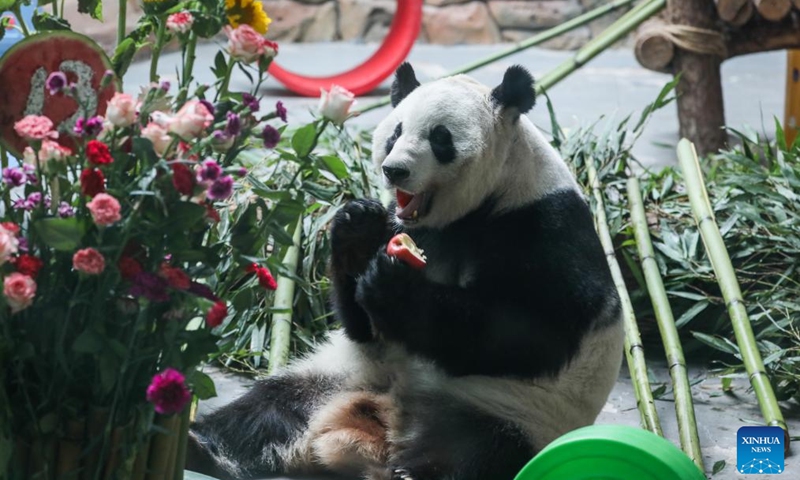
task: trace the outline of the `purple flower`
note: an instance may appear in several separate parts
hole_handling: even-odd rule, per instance
[[[129,290],[129,294],[135,297],[144,297],[153,302],[164,302],[170,300],[167,292],[168,284],[167,280],[156,274],[147,272],[140,272],[132,280],[132,285]]]
[[[191,293],[195,295],[215,302],[219,300],[219,299],[207,285],[192,281],[188,290]]]
[[[169,91],[171,87],[171,83],[168,81],[165,80],[160,82],[160,87],[164,92],[168,92]]]
[[[266,148],[275,148],[280,140],[281,136],[279,131],[270,125],[266,125],[262,133],[262,137]]]
[[[2,170],[2,177],[4,182],[9,185],[13,187],[18,187],[24,184],[26,180],[26,176],[20,168],[8,167]]]
[[[260,103],[257,97],[251,94],[247,93],[242,93],[242,102],[243,106],[247,107],[250,111],[252,113],[258,112],[260,109]]]
[[[27,182],[32,185],[38,185],[38,178],[36,174],[36,169],[32,165],[24,164],[23,167],[23,171],[26,176]]]
[[[19,252],[27,253],[29,250],[28,242],[26,237],[19,237],[18,240],[18,247],[17,247]]]
[[[219,178],[222,173],[222,168],[218,165],[216,161],[212,159],[206,159],[202,164],[202,166],[198,172],[197,177],[198,182],[208,182],[213,181]]]
[[[284,123],[287,122],[287,110],[284,105],[282,101],[277,101],[276,106],[276,113],[277,115]]]
[[[51,198],[49,195],[44,197],[44,206],[49,209],[51,206]]]
[[[186,384],[184,375],[172,368],[168,368],[162,372],[157,374],[152,378],[151,382],[146,391],[146,397],[147,401],[153,404],[156,412],[163,415],[168,415],[181,412],[190,401],[192,396]]]
[[[78,136],[96,137],[103,129],[103,118],[99,116],[96,116],[88,119],[80,118],[79,117],[72,131]]]
[[[16,198],[12,203],[12,208],[16,209],[17,210],[23,209],[28,210],[28,206],[27,202],[25,198]]]
[[[61,201],[59,205],[58,211],[58,215],[62,218],[66,218],[71,217],[75,215],[75,209],[71,205],[66,202]]]
[[[235,136],[239,134],[241,130],[241,121],[239,115],[233,112],[227,112],[227,123],[225,129],[225,133],[230,136]]]
[[[248,170],[244,167],[240,167],[238,171],[237,170],[237,174],[241,179],[241,177],[245,177],[248,173]]]
[[[213,104],[207,100],[203,99],[199,99],[199,103],[206,107],[207,111],[208,110],[209,114],[214,115],[215,111],[215,108]]]
[[[233,186],[233,177],[226,175],[215,180],[207,190],[207,195],[210,200],[220,200],[229,198],[232,194]]]
[[[51,72],[46,81],[46,85],[51,95],[55,95],[63,91],[66,86],[67,86],[68,82],[67,76],[61,71]]]
[[[31,204],[29,205],[35,206],[39,204],[42,200],[42,196],[41,192],[32,192],[27,198],[26,203]]]

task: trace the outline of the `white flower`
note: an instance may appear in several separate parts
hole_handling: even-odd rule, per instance
[[[321,94],[319,107],[319,111],[322,116],[338,125],[342,125],[344,121],[348,119],[351,115],[349,110],[354,103],[354,94],[340,86],[336,85],[332,85],[329,92],[321,88]]]
[[[108,102],[108,106],[106,112],[106,119],[113,125],[119,127],[126,127],[135,123],[137,115],[137,102],[131,95],[117,92]]]
[[[189,32],[192,27],[194,19],[191,13],[187,11],[182,11],[177,13],[172,14],[167,18],[166,27],[172,34],[185,34]]]

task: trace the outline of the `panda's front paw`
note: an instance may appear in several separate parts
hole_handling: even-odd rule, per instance
[[[375,329],[387,339],[398,340],[402,337],[405,326],[419,316],[418,311],[421,299],[420,294],[424,286],[425,279],[423,273],[410,267],[405,263],[389,256],[384,252],[379,252],[369,264],[364,274],[358,279],[356,293],[356,300],[368,314]]]
[[[385,243],[391,234],[391,230],[388,212],[378,201],[370,199],[357,199],[349,202],[337,212],[332,222],[330,231],[332,248],[332,260],[334,268],[338,269],[343,273],[354,276],[361,274],[366,268],[369,261],[381,245]]]

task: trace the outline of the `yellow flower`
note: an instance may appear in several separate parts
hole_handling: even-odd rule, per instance
[[[227,16],[231,26],[235,28],[243,24],[249,25],[256,31],[263,35],[267,32],[269,25],[272,21],[263,8],[262,2],[257,0],[225,0]]]

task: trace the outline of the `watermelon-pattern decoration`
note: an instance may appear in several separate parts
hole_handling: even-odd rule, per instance
[[[104,115],[108,103],[118,87],[114,81],[101,90],[101,82],[105,72],[112,68],[110,61],[101,47],[88,37],[67,31],[41,33],[27,37],[8,50],[0,60],[0,113],[0,141],[13,154],[19,158],[26,144],[13,129],[14,124],[27,115],[44,115],[51,119],[59,132],[59,143],[69,148],[73,147],[70,133],[77,119],[84,116]],[[49,73],[60,70],[65,73],[70,83],[75,82],[84,109],[80,109],[77,100],[63,94],[50,95],[45,85]]]

